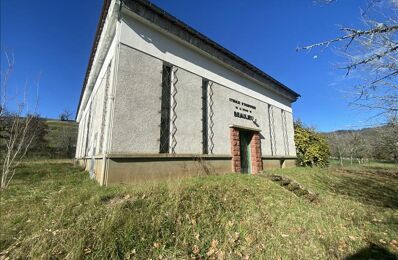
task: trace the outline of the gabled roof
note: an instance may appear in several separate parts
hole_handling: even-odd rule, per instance
[[[152,3],[146,0],[121,0],[122,5],[132,12],[150,22],[158,26],[162,29],[184,41],[196,47],[221,61],[226,64],[261,82],[267,83],[271,82],[276,85],[276,91],[290,98],[293,103],[300,95],[261,70],[220,45],[199,32],[178,19]],[[102,11],[95,38],[84,82],[79,104],[80,105],[90,72],[97,47],[105,21],[111,0],[104,0]]]

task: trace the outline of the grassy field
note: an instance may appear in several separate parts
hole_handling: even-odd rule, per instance
[[[67,163],[59,161],[27,164],[19,170],[9,189],[1,194],[0,237],[0,258],[64,258],[183,259],[189,258],[230,259],[363,259],[367,257],[374,259],[396,259],[398,252],[398,166],[390,164],[373,164],[340,168],[334,166],[327,169],[303,168],[269,171],[265,174],[283,175],[300,183],[310,190],[319,194],[319,202],[313,203],[298,197],[267,178],[235,174],[191,178],[177,181],[135,185],[121,185],[103,188],[88,178],[88,174]]]

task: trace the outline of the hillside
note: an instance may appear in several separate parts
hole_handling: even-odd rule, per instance
[[[101,187],[84,172],[68,163],[37,163],[26,164],[19,169],[8,190],[2,193],[0,223],[0,258],[14,258],[123,259],[341,259],[396,259],[398,251],[397,236],[398,183],[396,167],[386,164],[371,164],[359,167],[331,168],[302,168],[269,171],[268,173],[286,175],[320,195],[316,204],[301,198],[268,179],[250,175],[232,174],[221,176],[205,176],[165,182],[129,185],[115,185],[111,187]]]
[[[50,150],[55,152],[55,157],[62,157],[73,158],[75,151],[76,144],[78,132],[78,124],[73,121],[45,120],[48,127],[47,131],[48,131],[45,137],[48,143],[48,146]]]
[[[398,163],[398,126],[395,124],[391,124],[380,127],[366,128],[355,130],[341,130],[323,133],[322,134],[327,137],[332,157],[339,158],[341,157],[346,158],[353,158],[357,160],[370,159],[375,159],[388,161],[392,161]]]
[[[72,142],[76,142],[77,138],[78,130],[78,124],[74,121],[62,121],[51,119],[46,119],[45,122],[47,124],[48,128],[48,132],[46,135],[46,139],[48,142],[49,147],[55,148],[59,148],[60,146],[60,142],[59,138],[67,136],[72,138]]]
[[[72,158],[74,157],[77,138],[78,130],[78,124],[73,121],[62,121],[51,119],[42,119],[37,131],[37,137],[33,143],[32,147],[28,154],[28,158]]]
[[[327,136],[336,135],[346,135],[354,133],[359,134],[363,136],[367,136],[369,137],[377,135],[377,133],[384,130],[386,128],[384,127],[369,127],[365,128],[349,130],[339,130],[328,132],[323,132],[321,133]]]

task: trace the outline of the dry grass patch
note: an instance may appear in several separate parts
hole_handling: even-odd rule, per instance
[[[378,183],[370,188],[376,190],[378,186],[390,189],[382,191],[386,197],[377,205],[376,200],[382,197],[371,194],[366,200],[360,194],[363,173],[342,173],[335,169],[297,169],[273,171],[273,173],[287,176],[322,196],[320,203],[314,204],[300,198],[266,178],[235,174],[220,176],[197,177],[178,181],[133,185],[118,185],[106,188],[89,179],[88,174],[69,164],[49,163],[24,165],[18,172],[9,190],[1,194],[0,237],[1,257],[22,258],[132,258],[173,259],[200,258],[239,259],[243,258],[292,259],[334,259],[362,255],[375,258],[392,257],[397,253],[398,221],[397,209],[393,201],[394,197],[398,200],[398,193],[394,177],[384,177],[371,180]],[[343,182],[356,189],[350,193],[338,189]],[[346,174],[354,179],[346,179]]]

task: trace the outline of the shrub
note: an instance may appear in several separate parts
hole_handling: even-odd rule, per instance
[[[326,139],[314,130],[314,129],[303,126],[303,124],[299,121],[294,122],[295,136],[294,136],[296,147],[299,166],[313,166],[324,167],[328,166],[328,159],[330,155],[329,148]]]

